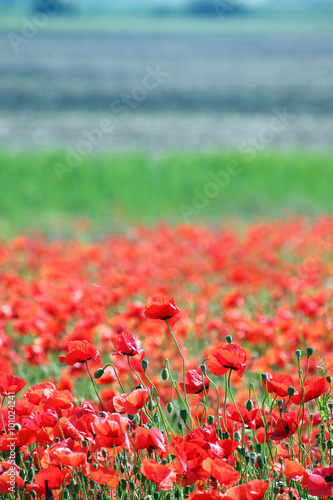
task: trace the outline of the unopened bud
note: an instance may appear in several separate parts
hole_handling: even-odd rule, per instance
[[[169,378],[169,371],[165,368],[163,368],[161,372],[161,376],[162,380],[167,381]]]
[[[231,335],[227,335],[226,338],[227,343],[230,344],[232,343],[232,336]]]
[[[254,407],[253,402],[250,398],[246,403],[246,410],[250,412],[251,411],[252,411]]]
[[[292,397],[293,396],[295,392],[295,388],[293,386],[289,386],[287,391],[288,395],[288,396]]]
[[[103,377],[104,373],[104,368],[101,368],[97,369],[94,373],[94,377],[95,379],[99,379]]]
[[[142,367],[142,368],[145,372],[148,368],[149,364],[148,360],[144,359],[143,359],[141,363]]]

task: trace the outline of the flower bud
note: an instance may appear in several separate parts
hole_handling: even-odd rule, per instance
[[[168,372],[167,368],[163,368],[161,372],[161,376],[162,380],[167,381],[169,378],[169,370]]]
[[[332,377],[331,376],[327,376],[326,379],[329,384],[331,384],[332,380]]]
[[[254,407],[253,402],[250,398],[246,403],[246,410],[250,412],[251,411],[252,411]]]
[[[214,423],[214,417],[213,415],[209,415],[208,418],[208,424],[211,425]]]
[[[308,347],[307,350],[307,357],[311,357],[312,356],[314,351],[312,347]]]
[[[14,428],[15,431],[20,431],[21,429],[21,425],[19,423],[15,423]]]
[[[227,335],[226,338],[227,343],[230,344],[232,343],[232,336],[231,335]]]
[[[302,354],[301,352],[302,351],[298,349],[295,353],[297,358],[300,359]]]
[[[206,374],[207,370],[207,368],[205,364],[202,364],[200,367],[203,374]]]
[[[100,379],[104,374],[104,370],[105,372],[104,368],[101,368],[97,369],[94,373],[94,379]]]
[[[148,360],[144,359],[143,359],[141,363],[142,367],[142,368],[145,372],[148,368],[149,364]]]
[[[182,433],[183,429],[183,423],[182,422],[178,422],[178,428]]]
[[[167,411],[170,415],[172,413],[174,409],[173,406],[172,402],[169,402],[167,405]]]
[[[293,396],[295,392],[295,388],[293,386],[289,386],[287,392],[289,397],[292,397]]]
[[[185,422],[186,422],[188,418],[188,414],[187,410],[183,409],[181,410],[180,411],[180,418]]]
[[[262,380],[266,385],[266,383],[268,379],[268,377],[266,373],[262,373],[261,376]]]

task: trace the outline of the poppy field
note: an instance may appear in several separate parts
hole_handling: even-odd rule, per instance
[[[140,224],[93,243],[80,238],[65,240],[33,235],[8,238],[0,242],[0,392],[1,396],[0,477],[0,499],[108,499],[273,500],[333,498],[333,429],[332,374],[333,362],[332,251],[333,216],[311,219],[297,216],[285,220],[218,226],[158,223],[151,228]]]

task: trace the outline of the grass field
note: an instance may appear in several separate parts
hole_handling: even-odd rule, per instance
[[[261,152],[250,162],[248,156],[233,152],[204,154],[170,154],[158,159],[150,159],[142,155],[128,154],[123,156],[107,155],[83,159],[80,165],[61,174],[62,165],[66,165],[65,153],[42,154],[0,154],[0,183],[2,190],[0,201],[0,227],[2,236],[33,229],[42,229],[52,236],[63,235],[72,230],[76,218],[88,218],[93,221],[98,231],[112,232],[121,227],[123,222],[153,223],[162,217],[174,221],[196,222],[205,219],[228,221],[230,217],[238,216],[247,221],[262,217],[280,217],[300,212],[310,215],[333,211],[332,187],[333,183],[333,158],[328,154]],[[220,175],[222,182],[220,186],[212,179],[211,172]]]

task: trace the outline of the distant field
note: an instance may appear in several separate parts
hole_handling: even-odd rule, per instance
[[[52,236],[71,234],[75,219],[87,217],[94,222],[96,231],[108,233],[123,227],[123,222],[152,223],[162,217],[173,221],[196,222],[206,218],[227,222],[234,217],[249,221],[260,217],[280,217],[300,212],[313,216],[325,212],[333,213],[333,156],[295,153],[285,154],[274,152],[258,154],[251,162],[246,154],[226,153],[168,155],[158,160],[138,155],[89,157],[71,171],[60,175],[59,164],[66,165],[64,153],[12,155],[0,154],[0,183],[2,193],[0,199],[0,227],[2,237],[22,231],[42,229]],[[216,174],[223,184],[216,184]]]
[[[50,30],[120,33],[126,32],[139,33],[232,33],[257,32],[267,33],[278,32],[283,33],[308,32],[317,32],[322,34],[326,32],[333,33],[333,7],[329,3],[316,6],[288,3],[282,6],[278,5],[262,8],[251,9],[245,15],[226,18],[217,8],[216,15],[201,18],[186,16],[176,12],[170,15],[156,15],[139,10],[135,15],[124,12],[111,11],[105,15],[87,15],[52,17],[43,29]],[[32,13],[27,13],[6,14],[0,11],[0,30],[17,30],[21,28],[23,17],[32,20]]]
[[[223,32],[223,21],[218,32],[188,32],[180,30],[176,33],[157,32],[131,33],[131,23],[143,23],[118,19],[119,32],[63,32],[52,30],[38,32],[15,52],[5,31],[0,39],[0,148],[6,150],[51,150],[76,146],[84,133],[98,127],[101,120],[113,120],[114,132],[106,136],[95,150],[142,151],[155,155],[170,151],[225,149],[237,149],[242,142],[257,134],[269,124],[277,108],[293,115],[288,126],[272,137],[270,148],[332,150],[333,102],[332,84],[333,78],[333,36],[329,35],[318,24],[316,32],[278,31],[266,32]],[[154,81],[149,73],[157,69],[163,74]],[[148,77],[150,91],[142,88]],[[130,95],[130,106],[126,103]]]

